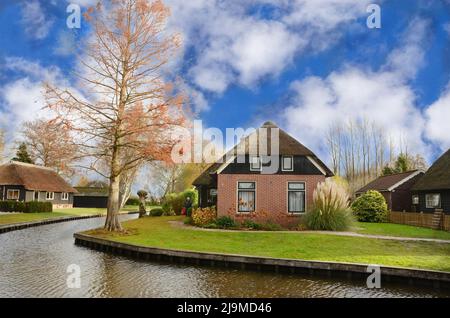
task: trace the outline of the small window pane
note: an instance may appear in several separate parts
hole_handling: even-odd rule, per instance
[[[419,204],[419,196],[417,195],[413,195],[412,198],[412,204]]]
[[[250,169],[253,170],[257,170],[257,171],[261,170],[261,161],[259,157],[250,157]]]
[[[440,207],[440,194],[426,194],[426,207],[429,208],[436,208]]]
[[[254,211],[255,205],[255,192],[253,191],[239,191],[238,196],[238,211],[241,212],[250,212]]]
[[[288,171],[292,170],[292,157],[283,157],[282,164],[282,170],[286,170]]]
[[[238,184],[238,188],[241,189],[255,189],[255,182],[239,182]]]
[[[289,200],[289,212],[304,212],[304,192],[300,191],[290,191],[288,195],[289,195],[288,202]]]
[[[304,190],[305,188],[305,184],[301,182],[289,182],[288,186],[289,190]]]

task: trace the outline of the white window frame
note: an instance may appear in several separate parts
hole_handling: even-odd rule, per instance
[[[251,181],[245,180],[238,180],[236,184],[236,203],[237,201],[236,208],[236,213],[239,214],[246,214],[253,213],[256,211],[257,203],[257,185],[256,181],[252,180]],[[254,199],[253,210],[251,211],[240,211],[239,208],[239,192],[242,191],[250,192],[250,191],[254,192]],[[239,183],[254,183],[254,188],[252,189],[240,189],[239,187]]]
[[[262,164],[261,157],[257,156],[250,156],[249,159],[250,167],[250,171],[261,171],[262,169]],[[258,164],[258,168],[254,168],[253,164],[254,164],[256,163]],[[256,162],[253,161],[256,159]]]
[[[61,200],[64,201],[68,201],[69,199],[69,193],[67,192],[62,192],[61,195]]]
[[[426,208],[431,209],[440,208],[441,206],[441,197],[440,193],[428,193],[426,194],[425,195],[425,202]],[[428,196],[435,196],[433,195],[438,195],[439,199],[439,203],[438,206],[429,206],[429,203]]]
[[[282,156],[282,171],[293,171],[294,169],[294,160],[293,156]],[[291,162],[291,166],[290,169],[286,169],[284,164],[284,160],[288,158],[290,158]]]
[[[7,191],[7,195],[6,199],[9,200],[14,200],[18,201],[20,198],[20,190],[18,189],[8,189]],[[17,192],[17,198],[11,198],[11,197],[10,193],[14,193]]]
[[[419,199],[419,195],[412,195],[412,204],[414,205],[418,205],[420,203]]]
[[[286,195],[286,209],[288,214],[292,215],[296,215],[305,214],[306,212],[307,203],[306,186],[306,182],[304,181],[288,181],[286,185],[286,190],[287,188]],[[289,211],[289,192],[303,192],[304,194],[304,210],[302,211],[293,211],[295,212]],[[303,183],[304,185],[304,189],[302,190],[290,190],[289,188],[289,184],[291,183]]]
[[[48,192],[47,190],[46,195],[46,200],[50,201],[54,200],[54,192]],[[49,194],[51,194],[50,198],[49,195]]]

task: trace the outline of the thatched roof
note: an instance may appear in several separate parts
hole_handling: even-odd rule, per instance
[[[242,139],[234,148],[228,151],[235,154],[240,152],[243,148],[243,154],[247,155],[251,153],[259,153],[261,128],[267,129],[267,135],[265,136],[267,145],[266,149],[269,155],[271,154],[272,146],[272,129],[277,127],[279,134],[279,155],[308,156],[313,158],[325,171],[328,176],[333,176],[332,171],[310,150],[272,122],[266,122],[258,129],[253,133]],[[212,164],[192,183],[195,185],[209,184],[211,180],[211,175],[215,174],[218,168],[226,161],[227,155],[225,155],[220,159],[222,160]],[[257,140],[256,144],[251,143],[252,140]],[[255,149],[250,147],[257,147]]]
[[[369,183],[363,187],[356,191],[356,193],[363,193],[369,190],[376,190],[381,192],[386,191],[391,191],[397,186],[421,173],[419,170],[415,170],[383,176],[381,176]]]
[[[450,190],[450,149],[434,162],[434,163],[427,171],[423,176],[412,188],[412,190]]]
[[[7,185],[22,186],[27,190],[57,192],[63,192],[76,193],[77,191],[73,188],[60,176],[56,172],[49,168],[35,165],[12,161],[12,162],[0,166],[0,185]]]

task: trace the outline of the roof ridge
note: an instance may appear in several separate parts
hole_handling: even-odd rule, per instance
[[[44,166],[28,163],[12,160],[8,163],[14,165],[19,165],[24,166],[37,168],[42,169],[50,170],[51,171],[55,171],[52,168]]]

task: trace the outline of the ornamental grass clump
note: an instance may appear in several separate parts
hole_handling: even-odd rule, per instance
[[[341,185],[335,182],[330,179],[326,179],[325,181],[318,184],[316,190],[314,191],[312,208],[305,214],[304,221],[307,228],[313,230],[320,230],[343,231],[349,229],[354,221],[351,210],[348,205],[348,200],[349,198],[346,189]]]

